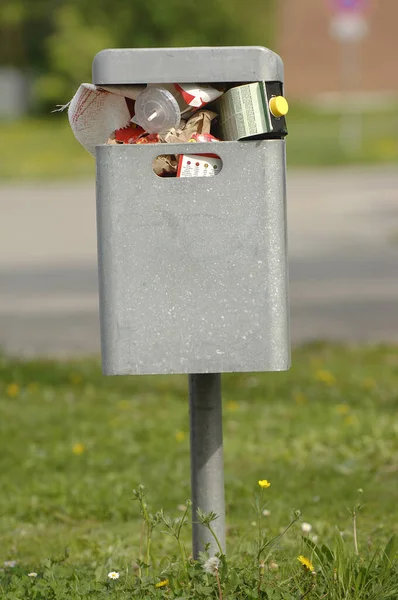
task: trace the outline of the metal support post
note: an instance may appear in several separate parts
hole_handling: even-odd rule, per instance
[[[215,540],[210,531],[204,526],[198,522],[196,512],[199,507],[205,513],[212,511],[219,516],[211,525],[224,553],[225,551],[225,514],[224,491],[223,445],[222,432],[221,375],[218,373],[212,374],[189,374],[190,433],[191,445],[191,475],[193,536],[193,558],[197,559],[200,551],[205,549],[206,544],[209,544],[209,556],[215,555],[219,550]]]

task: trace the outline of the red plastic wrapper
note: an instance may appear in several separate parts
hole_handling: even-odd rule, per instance
[[[137,125],[133,124],[115,131],[114,138],[115,142],[121,144],[138,144],[159,143],[159,134],[148,134],[144,129]]]
[[[158,143],[160,140],[159,134],[155,133],[151,134],[146,134],[138,139],[135,143],[138,144]]]
[[[194,133],[190,138],[188,141],[191,142],[219,142],[220,140],[211,134],[209,133]]]
[[[134,124],[127,126],[122,128],[115,131],[115,141],[118,143],[132,144],[136,143],[141,136],[146,135],[146,133],[144,129]]]

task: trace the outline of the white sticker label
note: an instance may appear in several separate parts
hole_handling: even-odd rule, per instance
[[[177,177],[208,177],[217,175],[221,171],[222,165],[222,160],[216,157],[200,155],[180,155],[177,174]]]

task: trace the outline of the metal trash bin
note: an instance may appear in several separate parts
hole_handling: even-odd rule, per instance
[[[215,177],[160,178],[152,170],[152,160],[162,154],[193,154],[192,144],[105,145],[96,147],[97,179],[97,216],[101,336],[103,371],[106,375],[188,373],[212,373],[286,370],[290,364],[286,227],[285,140],[276,134],[272,139],[195,144],[195,154],[217,153],[223,161],[222,171]],[[204,48],[139,49],[113,49],[100,52],[93,62],[93,83],[99,85],[186,82],[266,82],[283,84],[283,63],[278,55],[263,47],[208,47]]]

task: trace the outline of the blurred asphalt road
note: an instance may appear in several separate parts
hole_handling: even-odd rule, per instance
[[[398,169],[370,167],[288,172],[288,201],[292,339],[295,344],[317,338],[350,341],[398,341]],[[7,352],[25,355],[73,355],[99,352],[99,332],[96,265],[95,196],[94,181],[85,183],[0,185],[0,346]]]

